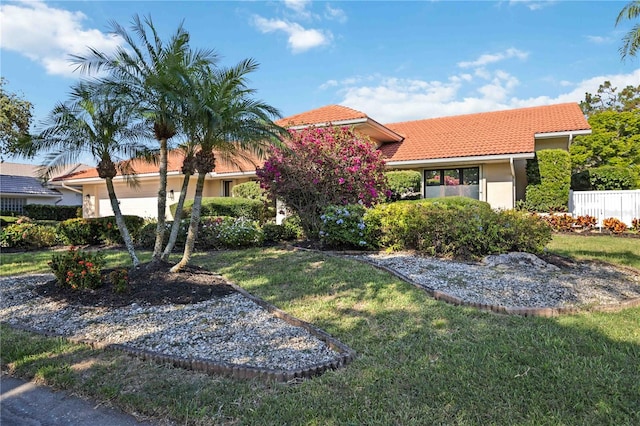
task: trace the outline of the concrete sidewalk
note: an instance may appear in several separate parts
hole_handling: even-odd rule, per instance
[[[63,391],[54,391],[48,388],[8,376],[3,374],[0,379],[0,425],[5,426],[55,426],[59,425],[72,426],[88,425],[95,426],[130,426],[153,425],[153,423],[139,422],[133,417],[115,409],[95,405],[89,401],[70,395]]]

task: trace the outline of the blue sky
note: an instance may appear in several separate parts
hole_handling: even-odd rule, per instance
[[[362,111],[382,123],[583,100],[585,91],[594,92],[605,79],[620,87],[640,84],[640,57],[621,62],[618,50],[622,36],[632,26],[630,22],[615,28],[615,18],[627,1],[578,2],[572,1],[415,1],[409,2],[375,1],[241,1],[3,1],[0,10],[1,34],[1,73],[8,81],[7,88],[34,103],[35,122],[42,120],[57,102],[65,99],[71,84],[79,77],[68,64],[68,54],[85,52],[88,45],[107,51],[120,42],[107,34],[112,19],[128,27],[133,14],[150,15],[162,35],[169,36],[182,21],[192,36],[192,47],[215,49],[222,57],[220,64],[230,66],[250,56],[262,65],[250,80],[259,97],[278,108],[286,116],[330,104],[342,104]]]

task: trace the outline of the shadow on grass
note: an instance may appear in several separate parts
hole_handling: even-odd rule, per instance
[[[102,389],[113,389],[113,401],[152,415],[169,415],[182,423],[231,422],[252,424],[640,424],[640,308],[612,314],[586,314],[548,319],[497,315],[434,301],[426,293],[380,270],[351,260],[331,257],[321,253],[258,249],[197,254],[193,262],[222,274],[251,293],[304,320],[323,329],[358,352],[356,360],[346,368],[292,386],[223,379],[133,360],[115,363],[107,376],[96,366],[83,370],[83,380]]]

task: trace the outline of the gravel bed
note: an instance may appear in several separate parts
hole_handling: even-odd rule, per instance
[[[483,262],[467,263],[419,256],[410,253],[373,254],[354,256],[359,259],[396,271],[415,283],[432,291],[437,290],[459,298],[466,302],[509,307],[546,308],[586,307],[597,305],[613,305],[640,298],[640,272],[628,268],[620,268],[599,262],[579,262],[566,266],[559,267],[546,262],[534,255],[523,253],[512,253],[505,255],[487,256]]]
[[[135,349],[146,350],[184,358],[202,359],[273,370],[294,370],[337,360],[341,355],[305,329],[290,324],[238,293],[193,304],[179,305],[140,306],[136,304],[118,308],[74,306],[35,294],[34,287],[54,278],[49,274],[0,278],[0,321],[79,339],[87,339],[106,344],[122,344]],[[390,269],[431,291],[438,290],[468,302],[509,307],[536,307],[557,308],[615,304],[640,298],[640,272],[595,262],[577,263],[559,268],[531,255],[521,253],[488,257],[481,263],[467,263],[417,256],[410,253],[377,254],[348,256]]]
[[[274,315],[239,293],[194,304],[180,305],[141,306],[136,304],[118,308],[81,307],[39,296],[33,291],[34,286],[53,279],[53,275],[31,275],[0,279],[0,321],[79,339],[88,339],[104,344],[122,344],[135,349],[146,350],[179,357],[209,360],[245,366],[278,370],[298,370],[322,363],[330,363],[339,359],[340,354],[302,327],[294,326]]]

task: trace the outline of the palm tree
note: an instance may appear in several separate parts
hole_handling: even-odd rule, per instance
[[[75,162],[83,155],[88,153],[98,161],[96,169],[100,178],[105,179],[108,193],[115,219],[134,267],[139,265],[132,240],[122,214],[112,180],[119,172],[128,179],[129,183],[135,184],[127,161],[120,161],[119,154],[127,158],[133,158],[145,151],[145,147],[136,141],[149,136],[145,123],[132,121],[132,114],[126,103],[122,103],[120,98],[104,86],[81,83],[72,88],[71,99],[66,103],[58,103],[49,115],[47,126],[37,138],[38,150],[56,150],[48,155],[42,174],[47,177],[55,170]]]
[[[261,101],[252,98],[256,91],[247,87],[247,75],[258,69],[258,64],[252,59],[243,60],[233,68],[213,69],[199,81],[190,105],[188,128],[193,141],[199,145],[195,157],[195,168],[198,175],[191,217],[182,259],[170,271],[177,272],[190,261],[197,236],[205,177],[207,173],[215,171],[216,155],[222,160],[233,163],[240,159],[249,159],[249,153],[262,158],[266,149],[272,145],[275,137],[283,135],[287,132],[272,121],[280,115],[279,110]]]
[[[637,23],[623,38],[623,44],[619,51],[623,60],[630,56],[635,56],[640,48],[640,23]],[[625,6],[620,12],[616,20],[616,26],[624,20],[631,20],[640,18],[640,0],[634,0],[625,5]]]
[[[122,93],[127,93],[131,103],[137,106],[138,113],[152,125],[155,138],[159,143],[159,172],[160,180],[158,194],[158,219],[153,256],[154,261],[160,260],[165,226],[168,141],[180,131],[182,113],[181,108],[190,91],[187,82],[191,74],[214,63],[218,56],[211,50],[192,50],[189,45],[190,34],[180,25],[167,44],[161,40],[150,17],[146,17],[143,21],[135,14],[131,28],[137,39],[116,22],[111,22],[112,33],[124,39],[127,48],[119,47],[114,54],[105,54],[91,47],[87,56],[73,56],[73,61],[82,72],[89,73],[104,70],[109,74],[102,79],[104,83],[117,87]]]

